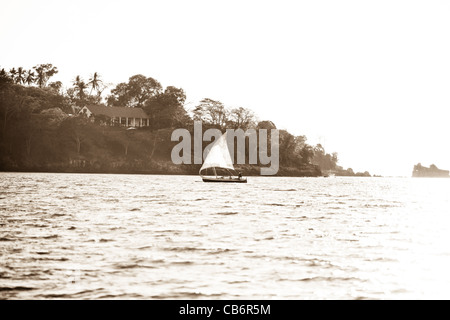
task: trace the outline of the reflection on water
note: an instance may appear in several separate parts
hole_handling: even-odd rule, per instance
[[[193,176],[117,175],[22,173],[0,173],[0,298],[7,299],[337,299],[449,299],[450,237],[449,191],[450,179],[370,178],[298,178],[250,177],[248,184],[208,184]]]

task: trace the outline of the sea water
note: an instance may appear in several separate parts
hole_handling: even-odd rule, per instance
[[[330,178],[248,177],[248,184],[205,183],[197,176],[30,173],[0,173],[0,299],[424,299],[450,299],[450,179],[380,178],[342,177]]]

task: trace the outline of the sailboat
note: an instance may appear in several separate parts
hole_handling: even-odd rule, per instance
[[[226,133],[219,138],[215,141],[208,154],[202,166],[199,171],[199,174],[204,182],[217,182],[240,183],[246,183],[248,178],[243,178],[240,173],[238,174],[233,174],[233,172],[236,173],[232,161],[228,148],[227,143]]]

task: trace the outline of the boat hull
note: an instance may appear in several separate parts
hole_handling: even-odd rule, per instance
[[[237,178],[233,178],[225,177],[224,178],[218,177],[202,177],[202,180],[205,182],[214,182],[233,183],[247,183],[247,179],[245,178],[240,178],[242,179]]]

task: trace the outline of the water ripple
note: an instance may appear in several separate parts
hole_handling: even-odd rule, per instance
[[[319,179],[311,178],[251,177],[246,185],[213,185],[200,182],[195,176],[121,175],[22,173],[1,173],[0,260],[0,299],[293,299],[336,299],[375,299],[432,298],[449,299],[450,276],[446,266],[450,265],[448,200],[449,180],[435,180],[351,178]]]

